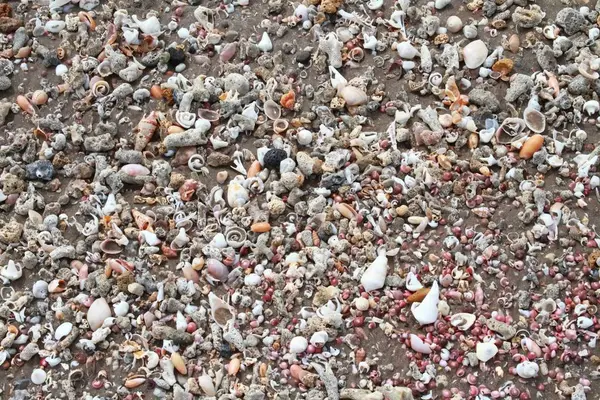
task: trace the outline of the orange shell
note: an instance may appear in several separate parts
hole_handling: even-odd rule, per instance
[[[507,58],[503,58],[494,63],[492,67],[492,70],[501,74],[502,78],[508,75],[513,70],[514,64],[513,60]]]
[[[295,93],[292,89],[290,91],[282,96],[280,100],[280,104],[285,108],[292,110],[294,108],[295,102]]]
[[[20,59],[28,57],[31,53],[32,49],[28,46],[20,48],[15,55],[15,58]]]
[[[535,134],[526,140],[520,150],[519,154],[520,158],[525,159],[530,159],[534,153],[540,150],[543,145],[544,140],[543,136],[539,134]]]
[[[258,160],[254,161],[248,170],[247,173],[248,178],[251,178],[257,176],[259,172],[260,174],[261,169],[261,165],[259,161]]]
[[[407,298],[407,302],[410,303],[419,302],[423,301],[423,300],[429,292],[431,288],[421,288],[412,294]]]
[[[151,96],[155,99],[159,100],[162,99],[163,95],[163,93],[161,87],[158,85],[153,85],[150,90]]]
[[[175,352],[171,354],[171,361],[173,365],[178,372],[183,375],[187,375],[187,369],[185,364],[185,360],[183,358],[179,353]]]
[[[20,108],[25,112],[29,114],[34,114],[35,112],[33,105],[30,102],[26,97],[22,95],[18,95],[16,101]]]
[[[258,222],[260,223],[255,223],[251,225],[251,231],[257,233],[262,233],[270,231],[271,227],[271,225],[267,222]]]
[[[81,22],[84,22],[90,29],[90,31],[95,31],[96,27],[96,23],[93,17],[89,13],[82,11],[78,13],[78,15]]]

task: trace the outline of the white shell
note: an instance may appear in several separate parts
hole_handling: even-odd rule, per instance
[[[388,262],[387,257],[384,251],[380,251],[378,256],[367,269],[362,276],[360,282],[363,286],[366,292],[374,290],[378,290],[384,286],[386,277],[388,270]]]
[[[297,134],[297,140],[299,144],[304,146],[309,145],[312,141],[313,137],[311,132],[305,129],[301,129]]]
[[[317,346],[323,345],[327,342],[329,341],[329,337],[326,331],[319,331],[314,333],[313,334],[310,339],[310,343]]]
[[[429,345],[425,344],[417,335],[411,334],[410,335],[410,344],[412,349],[420,353],[426,354],[430,354],[432,351]]]
[[[289,346],[290,348],[290,352],[295,353],[295,354],[302,353],[306,350],[308,346],[308,343],[307,339],[301,336],[296,336],[291,340]]]
[[[32,290],[33,296],[38,299],[43,299],[47,297],[48,295],[48,283],[44,281],[40,280],[34,283]]]
[[[55,71],[56,76],[60,76],[59,77],[64,75],[68,72],[68,68],[67,66],[63,64],[60,64],[56,66]]]
[[[466,65],[468,69],[474,69],[480,67],[484,62],[487,57],[488,53],[488,49],[485,43],[481,40],[476,40],[466,45],[463,49],[463,58]]]
[[[47,375],[45,371],[41,369],[35,369],[32,371],[31,378],[31,382],[36,385],[40,385],[44,383],[46,379]]]
[[[228,322],[233,321],[235,317],[235,312],[231,306],[227,303],[211,292],[208,296],[211,309],[211,315],[213,319],[221,328],[225,328]],[[227,312],[229,312],[230,316],[228,319]]]
[[[397,50],[398,54],[401,58],[408,59],[412,59],[415,57],[420,55],[419,51],[418,51],[410,42],[406,41],[397,44]]]
[[[356,309],[360,311],[364,311],[368,310],[370,305],[368,299],[367,299],[363,297],[359,297],[354,301]]]
[[[226,240],[225,235],[222,233],[217,233],[213,238],[209,244],[212,246],[219,248],[226,248],[228,244]]]
[[[494,343],[490,342],[477,342],[476,353],[478,359],[483,362],[486,362],[493,358],[498,352],[498,348]]]
[[[528,128],[532,131],[536,133],[541,133],[545,130],[546,126],[546,118],[544,114],[538,110],[532,107],[527,107],[523,113],[523,118]]]
[[[600,108],[600,103],[596,100],[588,100],[588,101],[584,103],[583,108],[584,111],[590,116],[596,113]]]
[[[308,20],[309,17],[308,12],[308,8],[303,4],[299,4],[296,8],[294,12],[294,15],[304,21]]]
[[[476,25],[471,24],[463,27],[463,35],[468,39],[474,39],[477,37],[478,33],[478,31]]]
[[[156,246],[160,244],[162,242],[157,236],[154,232],[152,232],[145,230],[143,230],[139,232],[139,236],[144,240],[144,242],[151,246]]]
[[[249,194],[246,188],[243,187],[238,180],[233,180],[228,184],[227,195],[227,201],[229,206],[233,208],[237,207],[241,207],[245,205],[249,200]]]
[[[352,86],[344,86],[339,92],[339,96],[343,98],[348,106],[356,106],[364,104],[368,102],[368,97],[366,93],[362,90],[356,87]]]
[[[267,32],[263,32],[262,37],[260,41],[257,46],[261,51],[265,52],[269,52],[273,49],[273,45],[271,40]]]
[[[517,374],[522,378],[526,379],[530,378],[535,377],[538,375],[539,371],[539,367],[536,363],[529,361],[524,361],[517,365],[516,370]]]
[[[339,90],[347,84],[347,81],[342,74],[337,71],[334,67],[330,66],[329,67],[330,81],[332,86],[334,89]]]
[[[129,305],[126,301],[121,301],[113,306],[114,310],[116,316],[122,316],[120,317],[127,315],[127,314],[129,310]]]
[[[194,124],[196,120],[196,114],[191,112],[184,111],[178,110],[176,113],[176,120],[178,124],[185,128],[190,128],[195,125]]]
[[[66,25],[67,24],[63,21],[57,20],[49,20],[45,25],[45,30],[52,33],[58,33],[64,29],[65,29]]]
[[[258,274],[252,273],[247,275],[244,278],[244,284],[247,286],[258,286],[260,285],[262,280],[260,276]]]
[[[459,329],[464,331],[469,329],[473,325],[476,320],[476,316],[474,314],[464,313],[457,313],[452,316],[450,320],[451,325]]]
[[[439,287],[437,281],[434,282],[429,292],[426,296],[421,303],[413,303],[411,310],[415,318],[421,325],[425,325],[433,323],[437,320],[438,311],[437,307],[439,300]]]
[[[91,305],[88,311],[87,315],[87,319],[91,329],[95,331],[101,327],[106,319],[111,317],[111,312],[110,308],[108,304],[104,298],[97,298]]]
[[[411,271],[409,271],[406,278],[406,289],[410,291],[414,292],[422,288],[423,288],[423,286],[418,279],[415,274]]]
[[[577,322],[577,327],[581,329],[586,329],[590,327],[594,324],[593,320],[587,317],[578,317]]]
[[[216,390],[213,382],[210,376],[205,373],[198,378],[199,385],[204,392],[209,396],[215,396],[216,394]]]
[[[435,0],[435,1],[434,5],[437,10],[440,10],[444,8],[450,4],[452,0]]]
[[[156,16],[152,16],[144,21],[139,20],[137,16],[133,15],[132,17],[133,21],[137,24],[139,28],[144,34],[156,36],[161,33],[160,28],[160,22]]]
[[[0,276],[10,281],[17,280],[22,277],[23,272],[21,266],[17,264],[12,260],[9,260],[6,266],[2,267],[0,271]]]
[[[64,322],[56,328],[55,333],[54,331],[54,336],[56,340],[60,340],[65,337],[72,331],[73,325],[72,323],[68,322]]]
[[[457,16],[451,16],[447,19],[446,24],[446,26],[449,32],[453,33],[457,33],[458,32],[462,29],[463,25],[462,20]]]

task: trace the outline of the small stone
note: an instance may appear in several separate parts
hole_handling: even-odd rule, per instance
[[[129,284],[127,288],[129,293],[133,294],[139,297],[141,297],[144,293],[144,286],[136,282]]]
[[[311,52],[308,50],[299,50],[296,54],[296,62],[301,63],[308,63],[310,60],[311,56]]]
[[[22,21],[18,19],[9,17],[0,17],[0,33],[7,34],[14,32],[20,27],[22,26]]]
[[[13,34],[13,38],[12,42],[13,46],[12,48],[15,53],[17,51],[26,45],[29,40],[29,37],[25,28],[21,27],[17,29],[17,31]]]
[[[7,90],[12,86],[12,82],[10,78],[6,76],[0,76],[0,91],[4,91]]]
[[[24,180],[20,178],[13,174],[7,173],[3,178],[3,188],[2,190],[5,195],[14,194],[18,194],[26,190],[26,184]]]
[[[581,95],[586,94],[590,91],[591,87],[590,81],[583,76],[582,75],[578,75],[570,82],[567,88],[569,93],[573,95]]]
[[[523,74],[514,74],[511,80],[510,85],[507,91],[504,99],[508,102],[514,102],[522,95],[530,92],[534,84],[533,80],[530,76]]]
[[[556,17],[556,22],[559,26],[563,27],[565,33],[570,36],[580,31],[583,27],[585,23],[585,19],[580,12],[572,8],[564,8],[560,11],[559,11]]]
[[[536,58],[538,63],[543,70],[551,71],[556,71],[558,65],[553,49],[546,45],[539,49],[536,53]]]
[[[86,137],[84,140],[84,147],[86,151],[91,152],[106,152],[112,150],[115,146],[115,142],[110,134],[106,133],[98,136]]]
[[[219,171],[216,175],[216,179],[219,184],[221,184],[225,183],[228,178],[228,172],[226,171]]]
[[[14,220],[12,220],[9,222],[0,229],[0,242],[7,244],[18,243],[21,237],[23,230],[23,225]]]
[[[186,332],[177,331],[176,329],[168,326],[162,325],[153,325],[152,330],[152,336],[157,340],[171,340],[177,344],[189,344],[193,342],[194,336]]]
[[[169,64],[174,67],[182,63],[184,63],[185,59],[185,51],[182,49],[178,47],[168,47],[167,51],[170,57],[169,60]]]
[[[207,157],[207,164],[212,167],[222,167],[227,166],[232,163],[231,157],[227,155],[220,152],[214,151]]]
[[[481,107],[485,108],[491,112],[495,113],[500,110],[500,102],[492,92],[483,88],[475,88],[469,92],[469,102]]]
[[[54,167],[50,161],[46,160],[39,160],[26,166],[26,178],[31,180],[35,180],[39,179],[41,180],[50,181],[54,174]]]
[[[248,79],[242,75],[237,73],[230,73],[224,80],[224,87],[226,91],[237,92],[241,96],[242,96],[248,93],[250,89],[250,85]]]
[[[453,33],[457,33],[458,32],[462,29],[463,25],[462,20],[457,16],[451,16],[447,19],[446,24],[446,26],[449,32]]]
[[[493,331],[499,334],[506,340],[510,339],[516,335],[516,328],[506,323],[500,321],[494,318],[491,318],[486,321],[486,326]]]

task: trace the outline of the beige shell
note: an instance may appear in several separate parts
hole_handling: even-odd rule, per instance
[[[94,97],[99,98],[103,97],[109,94],[110,90],[110,86],[108,82],[104,80],[98,79],[100,80],[96,80],[91,83],[91,90]]]
[[[264,112],[267,117],[271,120],[275,121],[279,119],[281,115],[281,106],[274,101],[270,99],[264,103]]]

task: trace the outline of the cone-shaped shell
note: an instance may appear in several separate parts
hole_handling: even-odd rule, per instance
[[[430,291],[421,303],[413,303],[411,310],[415,318],[421,325],[425,325],[433,323],[437,320],[438,311],[437,307],[439,302],[439,286],[435,280]]]
[[[211,311],[211,315],[213,319],[221,328],[225,328],[226,324],[234,319],[235,315],[233,308],[228,304],[213,293],[212,292],[208,294]]]
[[[375,260],[371,264],[364,273],[361,278],[361,284],[367,292],[380,289],[384,286],[388,270],[388,261],[385,252],[381,252]]]
[[[178,353],[176,352],[171,355],[171,361],[173,365],[178,372],[183,375],[187,375],[187,369],[184,358]]]

